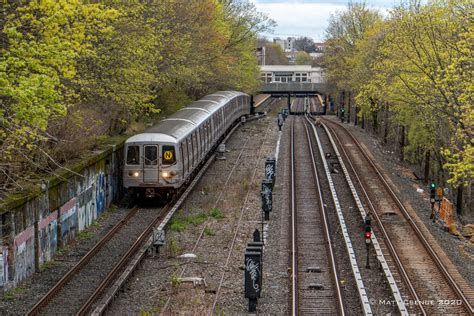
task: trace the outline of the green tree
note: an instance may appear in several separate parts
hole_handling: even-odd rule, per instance
[[[267,44],[266,47],[266,64],[269,65],[287,65],[289,64],[288,59],[280,45],[276,44]]]
[[[295,43],[294,45],[296,50],[305,52],[309,54],[315,52],[316,49],[314,41],[310,38],[306,37],[298,37],[297,39],[296,37]]]
[[[307,53],[303,51],[299,51],[301,52],[297,52],[295,59],[295,64],[298,65],[311,65],[313,60],[311,56]]]
[[[134,120],[152,119],[161,110],[171,112],[208,93],[223,89],[235,89],[252,93],[259,84],[259,71],[254,52],[257,33],[271,28],[274,22],[256,10],[254,5],[246,0],[154,0],[146,2],[128,2],[109,0],[93,3],[76,0],[35,0],[24,2],[6,2],[0,9],[0,181],[0,193],[14,184],[20,188],[22,181],[32,181],[42,173],[50,173],[71,159],[80,157],[84,150],[94,147],[103,137],[123,133]]]
[[[55,141],[56,138],[48,133],[48,121],[54,118],[64,116],[69,106],[77,101],[71,82],[77,73],[77,60],[80,55],[92,54],[94,45],[100,33],[110,32],[109,23],[118,16],[116,11],[107,9],[101,4],[83,4],[79,1],[57,0],[59,1],[30,1],[22,5],[8,6],[8,10],[2,12],[3,27],[1,31],[2,44],[0,54],[0,136],[1,156],[0,173],[3,180],[15,181],[13,176],[14,170],[26,168],[28,164],[39,165],[38,156],[52,160],[40,145],[47,140]]]

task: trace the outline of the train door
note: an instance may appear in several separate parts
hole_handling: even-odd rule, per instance
[[[159,179],[158,156],[158,145],[144,145],[144,156],[143,175],[143,179],[144,183],[158,183]]]

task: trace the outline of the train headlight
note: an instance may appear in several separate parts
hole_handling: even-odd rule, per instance
[[[139,176],[139,172],[137,171],[130,171],[129,174],[129,176],[134,177],[138,177]]]
[[[174,171],[162,171],[161,174],[162,177],[167,179],[171,178],[176,175],[176,172]]]

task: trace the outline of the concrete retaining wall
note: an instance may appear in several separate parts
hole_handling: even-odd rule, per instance
[[[88,227],[111,203],[119,198],[122,193],[121,170],[123,162],[123,143],[104,151],[87,160],[80,163],[70,171],[63,172],[60,176],[49,179],[38,192],[9,197],[1,206],[0,219],[0,235],[1,239],[0,254],[0,287],[5,290],[17,285],[39,269],[42,264],[52,259],[59,248],[66,245],[74,239],[78,232]]]

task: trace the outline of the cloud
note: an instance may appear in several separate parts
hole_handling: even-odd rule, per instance
[[[269,15],[269,17],[277,22],[277,26],[274,32],[276,36],[308,36],[318,40],[324,39],[324,31],[328,23],[329,16],[338,10],[341,11],[346,7],[345,5],[306,3],[257,3],[255,4],[258,10]]]
[[[333,1],[325,0],[249,0],[255,3],[262,4],[266,4],[285,3],[298,5],[299,4],[328,4],[341,5],[346,6],[350,0],[331,0]],[[391,7],[401,2],[398,0],[369,0],[365,2],[368,6],[383,7]],[[355,3],[359,1],[357,1],[351,1]]]
[[[348,0],[335,0],[328,4],[327,0],[321,1],[314,0],[310,1],[286,0],[251,0],[260,12],[266,13],[269,17],[277,22],[277,26],[272,34],[263,34],[269,37],[305,36],[310,37],[319,42],[324,39],[325,29],[327,28],[330,15],[343,10],[347,7]],[[377,9],[382,12],[387,10],[388,7],[392,6],[395,0],[374,0],[367,4],[368,8]]]

